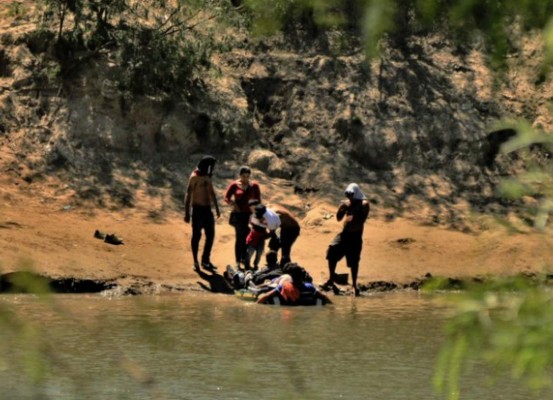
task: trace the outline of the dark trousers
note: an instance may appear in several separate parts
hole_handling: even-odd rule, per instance
[[[291,261],[291,249],[296,240],[300,234],[300,227],[292,227],[290,228],[281,228],[280,236],[281,252],[281,259],[280,263],[281,267],[287,263]]]
[[[357,288],[357,278],[361,253],[363,244],[362,236],[362,232],[341,232],[331,242],[327,250],[327,256],[329,271],[329,279],[332,283],[336,278],[336,270],[337,264],[345,255],[347,266],[351,269],[352,282],[353,286]]]
[[[235,228],[236,239],[235,244],[235,257],[236,263],[245,263],[247,256],[247,251],[246,238],[250,230],[249,225],[250,213],[242,212],[236,212],[234,228]]]
[[[259,264],[264,251],[265,245],[265,240],[260,240],[257,246],[247,245],[247,253],[245,263],[245,269],[247,270],[251,268],[251,258],[255,253],[255,257],[253,262],[253,266],[256,271],[259,267]]]
[[[192,206],[192,235],[191,244],[194,261],[196,264],[198,261],[199,244],[202,236],[202,229],[205,233],[205,243],[201,259],[203,263],[210,263],[210,256],[214,240],[215,232],[215,220],[210,207],[198,206]]]

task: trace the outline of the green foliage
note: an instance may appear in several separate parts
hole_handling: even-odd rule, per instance
[[[529,207],[524,211],[531,214],[536,228],[540,230],[545,229],[550,214],[553,210],[553,161],[550,157],[553,153],[553,137],[549,134],[533,129],[525,120],[511,125],[518,133],[515,137],[502,146],[502,152],[507,153],[516,152],[518,156],[525,160],[526,169],[515,177],[504,180],[499,187],[499,193],[508,199],[520,199],[528,196],[536,199],[537,203],[536,209]]]
[[[87,60],[102,53],[112,53],[118,65],[120,90],[137,95],[158,95],[183,96],[194,80],[195,74],[211,67],[211,57],[214,51],[225,51],[232,38],[224,32],[230,23],[237,24],[239,20],[232,13],[233,8],[225,1],[200,2],[193,0],[180,0],[172,2],[154,0],[132,2],[128,0],[44,0],[46,13],[56,17],[48,23],[57,31],[55,54],[62,67],[63,75],[66,76]]]
[[[161,92],[171,93],[176,89],[188,87],[194,75],[195,70],[209,67],[212,53],[219,45],[213,36],[213,31],[206,26],[196,29],[201,25],[207,25],[214,15],[201,15],[203,10],[180,5],[174,8],[164,8],[170,17],[165,17],[164,14],[152,14],[151,9],[142,3],[138,3],[132,8],[132,12],[137,22],[131,26],[120,25],[114,36],[118,45],[117,56],[123,72],[120,84],[122,89],[128,89],[135,94],[153,94]]]
[[[8,16],[17,18],[20,17],[24,16],[27,12],[28,11],[23,3],[21,3],[17,1],[11,1],[8,7]]]
[[[553,293],[538,282],[533,283],[521,278],[509,278],[502,282],[497,281],[492,284],[475,286],[455,297],[456,308],[454,317],[447,323],[446,330],[448,339],[442,349],[434,382],[436,388],[446,394],[450,400],[460,399],[459,377],[473,359],[484,360],[496,373],[507,372],[514,379],[524,380],[530,387],[537,390],[551,388],[553,383],[549,372],[553,362],[553,348],[550,344],[553,339]]]
[[[514,378],[522,381],[535,390],[553,389],[553,382],[550,373],[553,362],[553,292],[547,286],[547,275],[541,280],[527,280],[520,278],[511,278],[485,285],[470,286],[455,298],[456,312],[447,326],[447,341],[442,350],[434,382],[436,388],[446,394],[450,400],[460,399],[459,378],[471,360],[482,360],[492,367],[492,371],[506,371]],[[536,200],[536,207],[527,206],[524,211],[532,218],[537,229],[545,231],[549,216],[553,209],[553,163],[551,159],[553,152],[553,139],[550,135],[532,128],[526,121],[505,123],[504,127],[516,128],[518,134],[502,146],[503,153],[516,152],[518,157],[524,160],[526,167],[524,171],[503,181],[499,188],[500,194],[509,199],[531,198]]]
[[[407,36],[418,32],[436,29],[447,34],[461,44],[471,46],[484,43],[491,65],[497,68],[505,68],[506,55],[514,49],[521,32],[546,29],[546,47],[549,59],[553,59],[553,28],[549,22],[549,17],[553,12],[553,0],[380,0],[247,0],[246,3],[253,16],[253,31],[259,34],[267,34],[286,27],[294,21],[300,23],[305,22],[304,15],[311,14],[315,23],[321,27],[353,27],[362,32],[368,56],[378,55],[379,42],[384,38],[388,38],[397,46],[402,46]]]
[[[7,303],[0,299],[0,371],[4,366],[14,368],[15,363],[29,379],[32,384],[37,384],[44,379],[48,369],[45,353],[45,344],[41,338],[39,323],[28,323]],[[30,293],[47,304],[50,300],[50,291],[47,280],[31,272],[33,265],[31,261],[26,261],[21,264],[22,272],[14,275],[8,282],[2,282],[8,284],[18,293]],[[25,344],[17,352],[12,346],[15,340]]]

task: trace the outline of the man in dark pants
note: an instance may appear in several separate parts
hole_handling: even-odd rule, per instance
[[[277,204],[270,204],[265,207],[278,216],[280,220],[280,236],[277,236],[275,230],[270,231],[270,238],[268,246],[270,250],[277,252],[281,249],[281,256],[279,264],[281,268],[291,261],[291,250],[293,245],[300,234],[300,225],[294,214],[286,208]],[[256,200],[250,200],[250,206],[257,206],[261,202]]]
[[[298,221],[290,211],[281,205],[272,204],[267,206],[267,207],[275,212],[279,217],[281,221],[280,230],[280,241],[281,253],[280,264],[281,268],[291,261],[291,250],[293,245],[300,234],[300,226]],[[271,243],[269,243],[269,247],[271,248]]]
[[[211,205],[213,203],[215,207],[217,218],[221,217],[211,178],[216,159],[210,156],[205,156],[200,161],[192,173],[189,180],[187,189],[184,200],[185,204],[185,212],[184,221],[188,224],[192,218],[192,234],[191,245],[194,262],[194,269],[197,270],[201,267],[198,259],[199,245],[203,228],[206,238],[201,260],[202,269],[213,270],[217,268],[211,263],[210,256],[215,234],[215,220],[212,212]]]
[[[345,193],[347,200],[341,202],[336,215],[338,221],[344,221],[342,231],[333,239],[328,248],[326,257],[328,261],[329,275],[329,279],[322,287],[326,289],[333,289],[336,293],[338,289],[335,284],[337,263],[345,256],[347,264],[351,271],[353,294],[358,297],[359,291],[357,284],[357,279],[361,252],[363,243],[362,239],[364,224],[369,215],[370,207],[366,197],[357,184],[353,183],[346,188]]]

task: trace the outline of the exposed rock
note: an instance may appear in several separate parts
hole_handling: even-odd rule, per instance
[[[483,55],[475,51],[465,58],[438,33],[404,38],[409,51],[383,45],[381,57],[368,61],[362,52],[350,51],[331,55],[326,48],[308,43],[297,44],[301,51],[276,39],[215,55],[213,60],[220,73],[217,77],[207,74],[200,77],[176,99],[125,94],[118,84],[118,69],[112,48],[94,55],[85,68],[75,70],[73,75],[50,82],[53,87],[36,88],[34,79],[51,61],[45,56],[53,37],[35,33],[1,35],[5,47],[0,53],[0,76],[10,94],[0,97],[0,133],[7,138],[16,154],[40,153],[49,161],[35,166],[56,167],[67,172],[66,179],[74,181],[99,181],[110,186],[118,172],[139,162],[157,169],[148,179],[172,186],[175,205],[182,202],[182,187],[197,154],[215,154],[219,160],[229,161],[229,166],[218,165],[215,174],[222,179],[232,179],[239,165],[247,163],[270,177],[291,180],[303,188],[316,187],[325,193],[352,181],[369,186],[374,198],[395,209],[393,216],[431,206],[430,221],[458,220],[455,216],[434,214],[463,212],[452,206],[462,198],[469,208],[500,202],[495,188],[501,176],[511,175],[525,165],[513,155],[498,152],[502,141],[490,134],[490,126],[503,117],[525,117],[544,130],[553,128],[553,118],[548,107],[551,79],[544,77],[536,87],[525,76],[535,74],[538,57],[528,57],[536,48],[521,48],[516,57],[518,77],[495,89],[491,73],[483,62]],[[178,163],[177,173],[168,174],[166,170]],[[106,187],[97,192],[107,193]]]
[[[264,172],[271,177],[289,179],[292,175],[291,169],[287,162],[281,159],[275,154],[268,150],[253,150],[248,157],[248,165]]]

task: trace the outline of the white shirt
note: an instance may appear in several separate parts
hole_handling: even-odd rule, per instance
[[[268,208],[267,207],[265,214],[264,213],[263,217],[265,220],[268,229],[272,231],[275,230],[280,227],[281,223],[280,218],[274,211]]]

